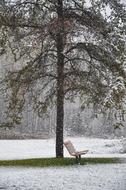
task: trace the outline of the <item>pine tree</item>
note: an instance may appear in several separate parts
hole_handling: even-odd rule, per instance
[[[56,128],[56,157],[63,157],[63,142],[64,100],[73,100],[76,96],[80,96],[84,103],[92,103],[95,105],[102,105],[105,99],[105,106],[116,106],[120,105],[125,94],[125,78],[126,76],[124,68],[125,54],[125,29],[126,13],[124,5],[118,0],[106,1],[108,0],[91,0],[89,5],[83,0],[30,0],[32,1],[24,0],[21,1],[17,0],[13,1],[9,0],[0,6],[0,34],[1,32],[0,45],[1,45],[0,54],[6,53],[11,51],[16,63],[16,69],[13,71],[8,73],[5,80],[8,88],[11,93],[7,115],[9,119],[5,126],[13,126],[19,124],[21,121],[23,108],[26,102],[27,94],[30,94],[31,105],[33,105],[33,109],[38,112],[39,116],[43,115],[51,107],[56,106],[57,113]],[[115,92],[111,90],[113,82],[117,81],[121,76],[120,85],[124,84],[124,88],[119,85]],[[116,103],[111,105],[111,100]],[[109,13],[107,13],[107,8],[109,8]]]

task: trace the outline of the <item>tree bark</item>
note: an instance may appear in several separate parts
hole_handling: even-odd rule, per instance
[[[57,34],[56,42],[57,48],[57,111],[56,128],[56,157],[59,158],[63,157],[63,134],[64,116],[64,58],[63,51],[64,47],[63,42],[63,24]],[[63,4],[62,0],[58,0],[58,4],[57,11],[59,21],[63,23]]]

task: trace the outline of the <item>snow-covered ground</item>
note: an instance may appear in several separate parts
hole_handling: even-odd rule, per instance
[[[0,160],[22,159],[29,158],[34,158],[51,157],[55,157],[55,139],[48,139],[46,140],[0,140]],[[114,139],[110,140],[106,139],[102,139],[94,138],[96,139],[85,138],[81,137],[83,138],[66,138],[66,140],[69,139],[73,142],[74,145],[77,150],[82,150],[87,149],[89,150],[88,154],[84,155],[87,157],[125,157],[126,159],[126,152],[124,155],[123,151],[123,147],[122,140],[118,139]],[[66,149],[64,149],[64,154],[67,158],[69,155]]]
[[[104,164],[100,165],[94,165],[76,166],[57,168],[3,168],[5,167],[0,168],[0,189],[3,190],[125,190],[126,188],[126,164]]]
[[[122,163],[120,164],[106,164],[88,165],[80,166],[82,165],[77,165],[66,167],[52,167],[48,168],[16,167],[0,167],[0,189],[3,190],[72,190],[119,190],[126,190],[126,163]],[[51,157],[55,156],[55,139],[48,139],[46,140],[0,140],[0,160],[17,159],[32,158]],[[70,139],[78,150],[89,149],[89,153],[85,156],[90,157],[94,156],[103,157],[125,157],[126,159],[126,154],[123,153],[123,147],[122,140],[116,139],[111,140],[103,139],[76,138],[75,138],[66,138]],[[66,149],[64,151],[66,157],[69,155]]]

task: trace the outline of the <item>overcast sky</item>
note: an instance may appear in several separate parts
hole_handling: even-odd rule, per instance
[[[126,0],[121,0],[122,3],[126,4]]]

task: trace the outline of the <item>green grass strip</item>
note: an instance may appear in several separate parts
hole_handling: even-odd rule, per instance
[[[62,166],[68,166],[76,164],[76,162],[75,158],[41,158],[37,159],[32,159],[16,160],[8,160],[2,161],[1,159],[0,164],[0,166],[16,166],[33,167],[45,167]],[[116,163],[120,163],[120,162],[119,158],[82,158],[81,161],[80,165],[93,164],[107,164]]]

